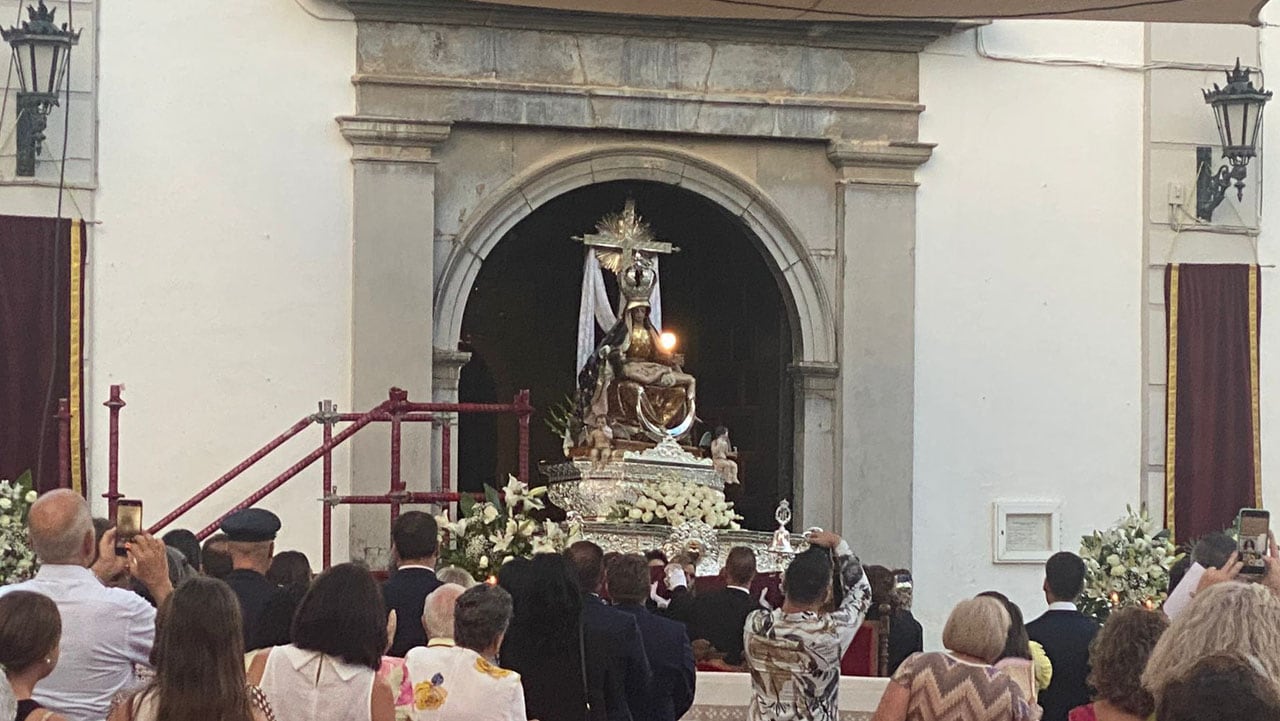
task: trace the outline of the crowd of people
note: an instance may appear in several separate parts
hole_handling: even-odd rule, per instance
[[[267,510],[249,509],[230,515],[204,546],[188,531],[172,531],[160,540],[144,533],[119,544],[110,522],[94,521],[83,498],[67,490],[41,495],[29,512],[29,538],[42,566],[33,580],[0,588],[0,661],[9,682],[0,695],[0,717],[26,721],[429,721],[676,721],[692,707],[698,669],[749,672],[752,696],[744,700],[750,720],[837,720],[842,661],[868,615],[889,619],[889,679],[873,721],[1176,721],[1280,719],[1280,555],[1272,543],[1265,575],[1245,583],[1230,538],[1214,535],[1198,543],[1165,608],[1116,610],[1102,627],[1075,608],[1086,578],[1083,560],[1069,552],[1054,555],[1045,566],[1046,613],[1026,624],[1018,606],[994,590],[956,604],[942,632],[943,651],[922,652],[922,633],[895,571],[863,565],[843,538],[814,530],[773,589],[757,577],[756,557],[748,547],[732,548],[721,575],[722,588],[698,588],[690,558],[608,553],[590,541],[577,541],[562,553],[511,559],[485,584],[459,568],[439,568],[440,532],[429,513],[402,513],[392,527],[393,573],[382,583],[363,565],[345,562],[315,576],[304,554],[273,551],[281,521]]]

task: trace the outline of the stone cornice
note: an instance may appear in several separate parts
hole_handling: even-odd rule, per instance
[[[975,25],[971,22],[918,20],[906,21],[828,22],[728,20],[709,18],[677,18],[565,11],[482,3],[469,0],[340,0],[360,21],[476,25],[522,29],[665,38],[676,38],[883,51],[919,52],[935,40]]]
[[[832,140],[828,146],[827,156],[832,165],[841,170],[842,182],[887,185],[915,186],[915,170],[930,159],[935,144],[912,142],[842,140]]]
[[[353,161],[409,163],[433,163],[432,150],[450,137],[451,125],[444,123],[371,116],[342,116],[337,118],[342,134],[353,146]]]

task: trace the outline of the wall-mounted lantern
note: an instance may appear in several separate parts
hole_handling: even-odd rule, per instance
[[[12,46],[13,66],[17,71],[20,83],[17,99],[17,176],[35,176],[36,158],[43,144],[48,113],[58,104],[67,69],[67,60],[72,46],[78,43],[80,32],[72,29],[64,22],[60,27],[55,24],[56,9],[50,10],[43,0],[39,0],[38,7],[27,6],[28,19],[19,26],[6,29],[0,28],[0,36]]]

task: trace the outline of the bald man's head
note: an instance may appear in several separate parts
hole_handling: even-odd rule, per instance
[[[88,505],[83,497],[71,490],[61,489],[46,493],[39,497],[29,510],[28,525],[31,545],[42,564],[90,566],[94,560],[95,538],[93,523]]]
[[[454,623],[456,602],[458,597],[467,590],[458,584],[446,583],[429,594],[424,602],[423,625],[429,639],[440,638],[452,639],[454,635]]]

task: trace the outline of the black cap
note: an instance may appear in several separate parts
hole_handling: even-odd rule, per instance
[[[226,517],[221,523],[220,530],[225,533],[231,542],[262,542],[274,540],[281,526],[280,519],[273,513],[263,509],[249,508],[234,512]]]

